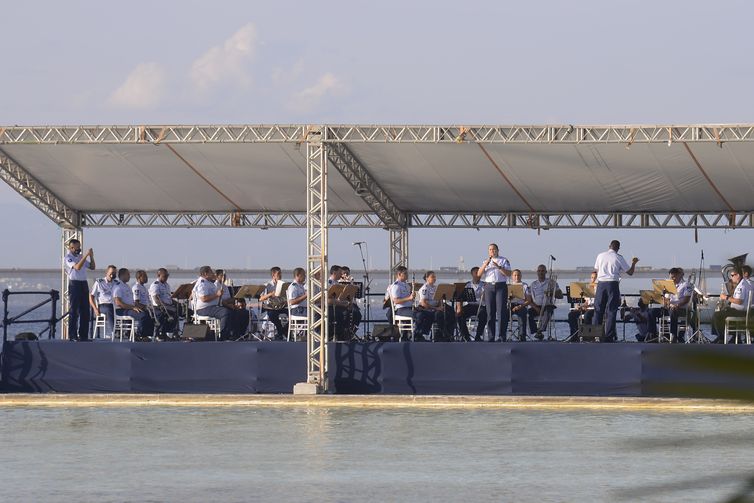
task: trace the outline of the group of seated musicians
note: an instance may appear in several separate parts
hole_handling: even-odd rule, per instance
[[[464,300],[453,297],[437,298],[436,274],[429,270],[424,277],[425,283],[419,287],[417,296],[412,285],[407,284],[408,270],[401,265],[396,270],[396,281],[388,287],[385,300],[394,303],[396,315],[411,316],[414,320],[414,341],[424,341],[429,338],[433,324],[437,326],[437,334],[433,340],[446,341],[452,340],[456,324],[463,341],[479,341],[483,339],[488,318],[486,307],[483,302],[483,283],[480,279],[479,266],[471,269],[471,280],[465,284],[465,289],[471,291],[474,299]],[[541,264],[537,270],[537,278],[531,285],[521,282],[521,271],[517,269],[511,272],[511,287],[521,284],[521,297],[510,296],[509,300],[510,314],[518,319],[518,340],[526,340],[527,324],[531,333],[541,340],[555,309],[554,300],[563,298],[563,294],[557,282],[547,276],[547,268]],[[473,336],[469,333],[468,320],[475,316],[477,321],[476,331]],[[505,339],[494,339],[488,335],[488,341]],[[387,313],[392,324],[391,312]]]
[[[166,338],[178,331],[178,313],[167,279],[169,275],[166,269],[160,268],[157,273],[157,279],[147,289],[148,275],[144,270],[137,270],[134,286],[129,285],[131,274],[128,268],[117,269],[115,265],[109,265],[106,269],[105,277],[95,280],[89,295],[89,302],[94,314],[92,331],[99,315],[105,315],[105,334],[109,335],[113,333],[115,315],[132,317],[135,321],[135,338],[142,340],[155,336]]]

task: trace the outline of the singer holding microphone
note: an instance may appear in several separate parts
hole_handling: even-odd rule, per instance
[[[511,274],[511,267],[507,258],[499,256],[499,249],[497,244],[493,243],[488,246],[488,258],[482,264],[479,271],[480,278],[483,283],[483,295],[488,318],[487,323],[488,333],[487,342],[494,342],[496,338],[496,322],[498,329],[498,339],[502,342],[506,341],[508,318],[507,300],[508,295],[507,282],[508,278]]]
[[[594,302],[595,310],[593,325],[601,325],[605,319],[605,328],[604,341],[613,342],[617,340],[616,329],[616,320],[617,312],[620,306],[620,292],[619,285],[621,273],[625,272],[630,276],[634,274],[635,266],[639,259],[633,256],[630,267],[623,256],[619,254],[620,244],[619,240],[612,240],[607,251],[598,254],[594,268],[597,272],[597,287]]]

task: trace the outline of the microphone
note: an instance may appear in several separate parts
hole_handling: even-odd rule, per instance
[[[553,261],[556,261],[556,258],[552,255],[550,255],[550,259]]]
[[[366,243],[363,241],[356,241],[358,242],[353,242],[352,245],[354,246],[364,244]]]

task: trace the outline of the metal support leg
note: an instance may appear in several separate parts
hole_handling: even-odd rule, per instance
[[[395,267],[402,265],[408,268],[409,262],[408,233],[408,228],[390,228],[389,231],[390,253],[390,264],[389,281],[391,284]]]
[[[310,394],[326,392],[327,388],[327,353],[328,329],[327,284],[326,279],[328,275],[327,256],[328,229],[327,196],[327,146],[323,141],[321,128],[311,128],[307,135],[306,149],[307,159],[307,275],[308,303],[307,316],[308,320],[307,345],[307,382],[297,384],[294,388],[294,393]]]
[[[70,299],[68,293],[68,278],[66,273],[65,260],[65,256],[68,252],[68,244],[71,239],[77,239],[81,242],[83,247],[83,230],[74,228],[61,228],[62,232],[61,239],[61,253],[60,257],[61,263],[61,316],[65,316],[68,312],[70,308]],[[68,326],[67,319],[64,318],[61,322],[61,337],[64,341],[68,339]]]

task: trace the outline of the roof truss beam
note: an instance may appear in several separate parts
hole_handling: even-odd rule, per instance
[[[67,205],[48,189],[38,181],[23,167],[0,148],[0,178],[54,222],[62,227],[79,228],[79,214]]]
[[[492,143],[623,143],[629,145],[634,143],[711,142],[722,143],[754,140],[754,124],[704,125],[646,125],[582,126],[566,125],[483,125],[419,126],[397,125],[336,125],[322,126],[327,142],[378,143],[458,143],[469,142]],[[0,144],[96,144],[183,143],[303,143],[312,129],[321,128],[305,125],[174,125],[132,126],[20,126],[0,127]]]
[[[406,214],[408,227],[419,228],[470,228],[573,229],[580,228],[601,229],[614,228],[713,229],[754,228],[754,212],[728,213],[524,213],[517,212],[503,213],[482,212],[478,213],[429,213]],[[306,228],[306,212],[89,212],[81,215],[81,227],[97,228],[133,227],[138,228],[252,228],[260,229],[277,228]],[[328,212],[328,228],[384,228],[385,224],[378,216],[370,212],[345,213],[341,212]]]
[[[407,217],[397,206],[372,176],[366,167],[347,146],[345,143],[334,143],[328,145],[328,156],[331,163],[355,191],[375,213],[387,227],[406,227]]]

